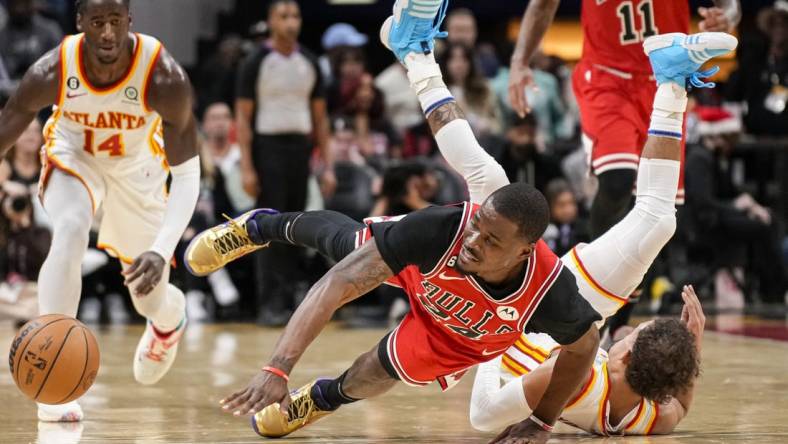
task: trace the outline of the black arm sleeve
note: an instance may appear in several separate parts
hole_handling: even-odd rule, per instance
[[[411,265],[417,265],[422,272],[428,272],[434,268],[452,242],[459,227],[463,212],[462,207],[431,207],[411,213],[399,221],[375,223],[371,225],[373,236],[383,259],[396,275],[405,267]]]
[[[267,51],[265,48],[260,48],[252,53],[243,61],[238,70],[236,98],[252,99],[256,99],[256,91],[257,79],[262,61]]]
[[[592,307],[580,294],[574,276],[565,266],[548,292],[541,301],[534,314],[525,326],[525,332],[546,333],[559,343],[564,345],[573,343],[586,333],[594,322],[601,320],[601,316]]]
[[[310,52],[306,50],[302,49],[304,56],[308,59],[312,66],[315,72],[315,82],[311,91],[310,95],[310,99],[314,99],[325,98],[326,94],[326,88],[324,83],[322,71],[321,71],[318,59]]]

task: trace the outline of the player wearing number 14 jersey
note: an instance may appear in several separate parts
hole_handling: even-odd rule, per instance
[[[155,38],[130,32],[129,0],[77,0],[77,25],[81,34],[66,37],[63,42],[32,65],[0,115],[0,154],[5,152],[41,108],[52,105],[53,114],[45,126],[44,166],[40,183],[40,196],[53,226],[53,241],[38,280],[40,312],[76,316],[81,289],[81,265],[95,213],[102,211],[98,245],[120,259],[135,308],[149,320],[133,358],[134,378],[142,384],[154,384],[170,369],[186,322],[184,294],[169,283],[169,262],[194,209],[199,191],[199,161],[196,148],[196,126],[192,113],[191,84],[182,69]],[[39,405],[39,420],[74,421],[82,419],[82,411],[76,402],[53,406]],[[172,179],[168,190],[166,184],[169,175]]]

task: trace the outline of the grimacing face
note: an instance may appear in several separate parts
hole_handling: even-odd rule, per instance
[[[477,275],[491,273],[495,273],[513,268],[525,260],[531,253],[534,246],[523,237],[516,223],[497,213],[492,205],[492,199],[488,198],[468,223],[462,235],[462,247],[459,253],[455,267],[460,273]]]
[[[127,7],[122,0],[87,0],[84,11],[77,14],[77,28],[85,34],[84,43],[88,52],[96,57],[102,64],[113,64],[119,59],[123,50],[127,48],[131,18]]]

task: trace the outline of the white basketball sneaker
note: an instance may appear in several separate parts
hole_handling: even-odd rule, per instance
[[[39,421],[48,422],[78,422],[83,419],[84,415],[80,405],[77,401],[72,401],[64,404],[53,405],[38,403],[38,417]]]
[[[179,341],[185,329],[187,321],[185,316],[176,329],[166,334],[162,334],[156,331],[150,321],[147,322],[145,330],[137,346],[133,364],[134,376],[137,382],[146,385],[155,384],[166,374],[174,362],[177,352]]]

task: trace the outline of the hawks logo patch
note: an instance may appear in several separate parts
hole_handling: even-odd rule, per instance
[[[499,318],[506,321],[513,321],[519,319],[520,315],[518,311],[514,307],[508,306],[502,306],[498,307],[496,311]]]

